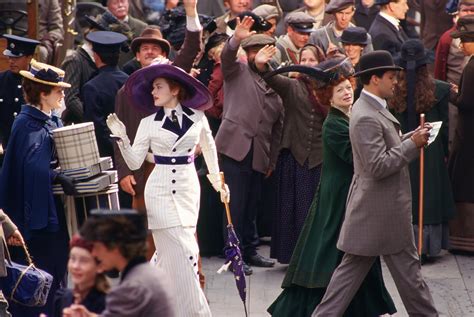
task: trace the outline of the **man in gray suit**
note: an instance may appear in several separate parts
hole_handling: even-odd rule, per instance
[[[254,64],[255,57],[259,50],[266,45],[272,45],[276,42],[272,37],[262,34],[254,35],[255,31],[250,31],[254,21],[250,16],[246,16],[241,23],[237,22],[234,35],[228,40],[221,54],[222,69],[224,80],[224,100],[222,122],[216,137],[217,152],[221,154],[221,166],[224,172],[226,180],[234,198],[230,202],[233,223],[242,245],[242,251],[245,262],[251,265],[265,267],[270,267],[274,265],[273,261],[258,254],[255,249],[259,242],[256,225],[257,204],[260,198],[263,176],[270,175],[275,166],[278,153],[278,145],[282,134],[283,114],[283,108],[282,101],[276,93],[270,89],[260,76]],[[248,63],[237,60],[237,53],[240,46],[246,51]],[[252,273],[250,268],[245,264],[244,269],[247,275]]]
[[[375,260],[377,256],[382,256],[390,271],[409,316],[438,316],[429,290],[421,274],[421,268],[415,245],[412,227],[412,200],[408,164],[419,155],[419,148],[427,144],[430,126],[421,127],[404,135],[400,134],[400,124],[388,110],[386,100],[393,95],[399,68],[394,65],[391,55],[385,51],[374,51],[361,57],[360,64],[361,70],[358,74],[364,86],[360,97],[354,105],[350,120],[350,137],[352,145],[354,168],[354,174],[347,200],[345,219],[342,226],[337,247],[345,253],[341,263],[334,272],[322,302],[313,312],[313,316],[342,316]]]

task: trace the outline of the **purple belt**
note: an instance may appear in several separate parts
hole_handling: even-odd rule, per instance
[[[177,156],[171,157],[154,155],[154,158],[155,164],[172,165],[177,165],[190,164],[195,161],[194,160],[194,155],[188,156]]]

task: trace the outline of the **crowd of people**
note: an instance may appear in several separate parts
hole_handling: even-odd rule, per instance
[[[273,316],[377,316],[396,313],[396,308],[384,284],[380,258],[384,259],[410,316],[438,316],[431,294],[421,274],[421,265],[453,247],[450,242],[462,236],[464,250],[474,251],[474,232],[469,232],[474,206],[472,151],[469,146],[474,65],[474,0],[442,1],[404,0],[218,0],[104,0],[100,15],[86,15],[78,40],[61,61],[54,54],[55,44],[65,38],[60,10],[61,0],[39,0],[41,17],[52,26],[35,39],[4,33],[9,69],[0,72],[0,214],[2,243],[0,257],[25,262],[20,246],[26,244],[37,267],[54,276],[45,306],[27,307],[0,295],[0,316],[212,316],[206,297],[200,255],[212,239],[219,254],[227,237],[222,203],[229,203],[234,228],[239,239],[244,274],[253,274],[252,266],[272,268],[277,261],[288,266],[280,294],[267,310]],[[92,121],[100,157],[111,157],[118,175],[120,210],[91,210],[77,236],[67,231],[65,197],[78,195],[75,180],[57,169],[60,163],[52,138],[55,128]],[[424,149],[424,215],[421,227],[419,217],[420,149]],[[263,236],[271,236],[269,259],[257,252]],[[120,271],[120,280],[112,288],[107,278],[111,271]],[[53,184],[61,185],[64,195],[53,195]],[[67,275],[73,285],[67,289]],[[7,272],[0,266],[0,276]]]

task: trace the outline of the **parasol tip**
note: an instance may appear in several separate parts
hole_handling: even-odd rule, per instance
[[[217,273],[220,274],[224,271],[227,271],[230,265],[231,265],[231,261],[229,261],[223,265],[218,269]]]

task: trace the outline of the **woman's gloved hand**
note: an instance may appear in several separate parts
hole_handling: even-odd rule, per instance
[[[68,195],[79,195],[79,194],[75,186],[76,180],[73,178],[68,176],[63,173],[58,173],[55,179],[55,182],[60,183],[62,187],[65,194]]]
[[[126,132],[126,128],[124,124],[120,120],[115,113],[109,114],[106,120],[107,125],[112,133],[111,137],[117,138],[121,140],[125,144],[130,143],[129,139]]]
[[[226,203],[230,203],[230,191],[228,185],[222,182],[222,175],[221,177],[222,172],[218,173],[216,173],[208,174],[207,176],[213,187],[216,191],[220,193],[221,198],[221,202]]]

